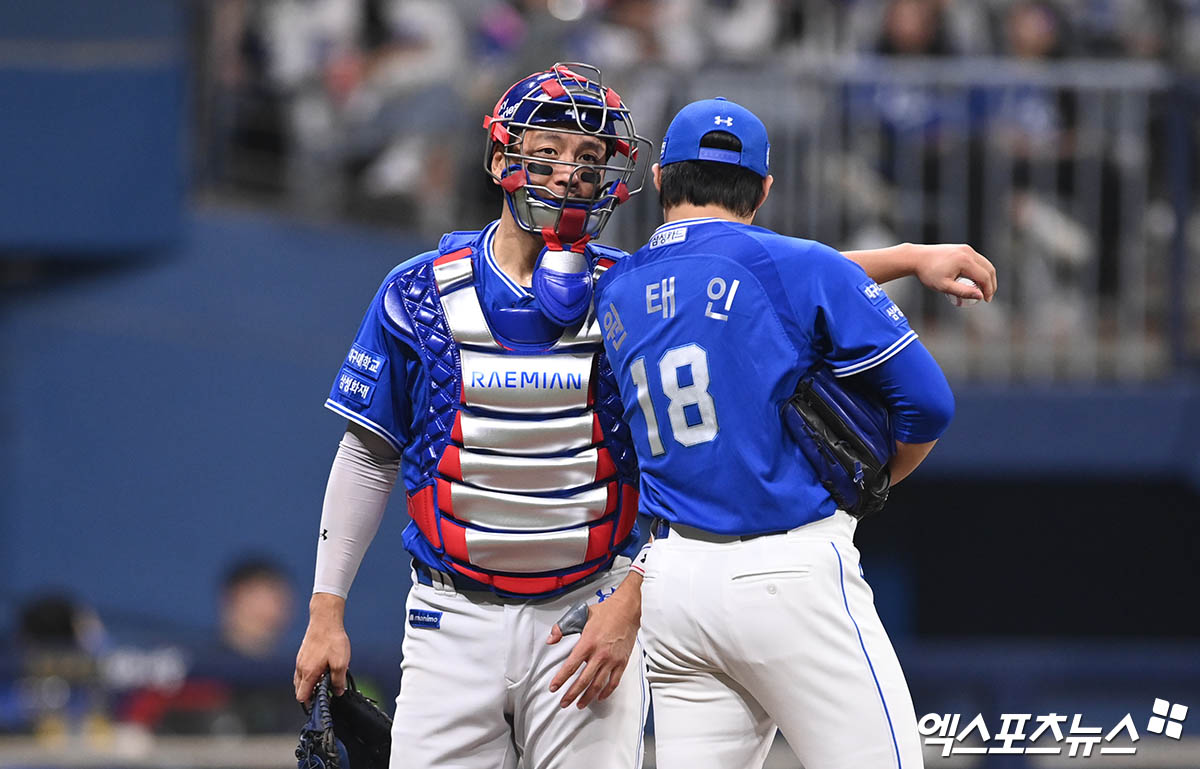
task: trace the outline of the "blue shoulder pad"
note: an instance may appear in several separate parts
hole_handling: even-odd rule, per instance
[[[416,341],[415,329],[401,298],[402,289],[400,285],[404,276],[397,276],[391,280],[384,289],[381,303],[382,317],[385,322],[385,327],[393,334],[411,345],[415,345]]]
[[[379,305],[379,316],[385,328],[391,333],[414,349],[418,349],[414,321],[403,299],[404,295],[419,300],[422,293],[432,289],[432,273],[430,265],[441,251],[429,251],[403,263],[390,273],[380,291],[377,301]]]
[[[588,249],[594,259],[607,258],[618,261],[629,255],[627,252],[610,246],[593,243],[588,243]]]
[[[442,236],[438,245],[438,252],[443,255],[456,251],[474,244],[479,237],[481,231],[456,231],[447,233]]]
[[[400,265],[389,277],[380,299],[382,320],[389,331],[415,349],[419,349],[419,342],[414,324],[430,322],[429,318],[413,318],[410,309],[418,307],[428,310],[429,294],[436,291],[431,264],[436,257],[454,252],[474,245],[479,238],[481,231],[455,231],[443,235],[436,251],[425,253]]]

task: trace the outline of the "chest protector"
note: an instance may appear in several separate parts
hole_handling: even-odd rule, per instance
[[[415,444],[406,450],[405,462],[417,462],[419,480],[406,473],[409,515],[448,568],[501,594],[530,597],[554,594],[608,566],[631,535],[637,512],[636,462],[613,375],[604,355],[601,333],[592,310],[577,326],[564,329],[547,323],[536,308],[506,310],[490,319],[479,301],[472,245],[478,233],[453,233],[442,238],[437,258],[399,274],[384,291],[383,308],[388,330],[416,352],[429,377],[428,404],[417,420]],[[594,247],[597,275],[613,262],[600,247]]]

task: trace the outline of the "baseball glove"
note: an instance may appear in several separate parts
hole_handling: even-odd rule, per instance
[[[311,704],[304,706],[309,719],[302,728],[296,754],[299,769],[387,769],[391,745],[391,719],[371,700],[358,691],[352,677],[347,673],[347,690],[340,696],[333,695],[328,671],[315,686]]]
[[[825,366],[818,366],[802,377],[795,394],[784,404],[783,417],[786,425],[815,471],[818,478],[841,509],[858,518],[879,512],[887,501],[890,485],[889,461],[896,452],[889,412],[874,397],[855,388],[853,382],[836,378]]]

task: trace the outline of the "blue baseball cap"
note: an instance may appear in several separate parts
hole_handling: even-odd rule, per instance
[[[765,127],[760,119],[747,109],[722,97],[690,103],[678,112],[670,124],[663,139],[659,166],[690,160],[706,160],[733,164],[749,169],[764,178],[769,174],[769,144]],[[702,136],[716,129],[737,136],[743,146],[740,152],[700,146]]]

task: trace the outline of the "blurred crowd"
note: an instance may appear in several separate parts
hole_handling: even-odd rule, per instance
[[[763,224],[846,247],[874,247],[900,241],[970,242],[996,262],[1006,287],[995,311],[968,317],[978,343],[1003,342],[1012,355],[1042,358],[1022,365],[1034,377],[1067,367],[1077,375],[1141,375],[1163,364],[1168,303],[1193,302],[1185,310],[1200,334],[1200,300],[1174,299],[1170,285],[1194,281],[1166,259],[1178,231],[1200,246],[1200,208],[1186,213],[1179,190],[1200,188],[1200,88],[1200,0],[444,0],[214,0],[201,6],[198,169],[201,190],[283,206],[310,219],[346,218],[435,237],[440,232],[477,226],[496,216],[501,195],[482,172],[483,120],[507,85],[558,60],[596,63],[633,111],[638,129],[655,143],[673,111],[716,88],[762,114],[772,133],[777,191]],[[612,244],[635,249],[656,218],[651,191],[625,207],[605,234]],[[944,304],[927,294],[900,287],[898,301],[922,315],[933,332]],[[1079,334],[1135,351],[1128,359],[1079,352]],[[1191,82],[1191,117],[1171,113]],[[1026,343],[1040,331],[1060,352]],[[789,221],[770,218],[785,204]]]
[[[754,68],[854,54],[936,57],[963,55],[1043,59],[1075,57],[1159,60],[1184,70],[1200,71],[1200,0],[777,0],[215,0],[201,5],[202,150],[199,170],[204,181],[253,195],[285,199],[307,214],[351,215],[431,233],[442,231],[492,197],[477,170],[483,154],[479,122],[508,83],[561,59],[599,63],[611,81],[636,96],[646,80],[665,72],[692,73],[715,66]]]
[[[0,667],[0,734],[31,735],[46,743],[73,739],[99,748],[114,741],[117,731],[146,735],[241,735],[292,733],[304,719],[290,688],[295,641],[286,634],[294,615],[295,591],[289,576],[271,559],[251,555],[230,564],[217,588],[218,599],[211,631],[175,631],[155,640],[146,638],[147,618],[105,618],[86,602],[68,593],[49,591],[18,601]]]

